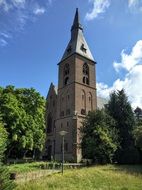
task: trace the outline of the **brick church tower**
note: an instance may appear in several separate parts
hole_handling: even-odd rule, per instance
[[[96,110],[97,106],[96,89],[95,61],[88,46],[83,33],[83,28],[80,23],[79,18],[78,10],[77,8],[75,15],[74,21],[71,30],[71,38],[69,42],[61,60],[58,65],[59,66],[58,89],[51,83],[49,91],[47,97],[47,110],[46,115],[47,131],[47,138],[45,152],[48,159],[52,157],[56,160],[62,160],[62,138],[59,133],[59,132],[63,130],[68,132],[65,136],[64,146],[65,154],[65,160],[77,162],[81,161],[82,156],[80,142],[81,144],[81,136],[80,127],[82,126],[82,122],[86,116],[87,113],[92,110]]]

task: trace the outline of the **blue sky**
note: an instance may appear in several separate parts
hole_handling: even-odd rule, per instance
[[[13,85],[17,87],[33,87],[44,96],[46,96],[51,82],[57,85],[58,75],[58,67],[57,65],[62,56],[70,38],[70,30],[74,16],[76,7],[79,8],[81,22],[84,28],[84,34],[92,52],[97,62],[97,83],[98,95],[107,98],[112,90],[124,88],[125,89],[130,101],[134,107],[138,106],[142,107],[142,92],[141,88],[142,84],[142,0],[73,0],[75,1],[64,0],[0,0],[0,86]]]

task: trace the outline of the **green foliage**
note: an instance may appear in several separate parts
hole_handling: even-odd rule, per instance
[[[2,118],[5,124],[5,127],[8,133],[8,139],[7,156],[10,157],[20,157],[24,156],[28,152],[32,154],[35,153],[39,152],[42,150],[45,138],[45,125],[44,121],[45,107],[45,102],[44,98],[40,96],[41,95],[32,88],[30,89],[23,88],[19,89],[15,89],[14,86],[7,86],[7,87],[0,90],[0,113],[2,114]]]
[[[14,183],[10,180],[10,175],[8,170],[2,163],[4,156],[4,151],[6,150],[7,140],[7,133],[2,122],[0,120],[0,190],[13,190],[14,186],[15,187]]]
[[[0,190],[13,190],[15,186],[14,182],[10,180],[10,175],[9,170],[6,168],[7,167],[0,164]]]
[[[12,173],[16,173],[20,174],[21,173],[25,173],[35,171],[39,171],[40,173],[41,167],[41,166],[45,166],[49,163],[45,162],[33,162],[29,163],[22,163],[12,164],[8,166],[9,171]]]
[[[16,190],[68,190],[120,190],[141,190],[142,188],[142,167],[141,165],[137,166],[128,166],[124,165],[122,166],[104,165],[102,166],[98,166],[86,168],[69,170],[65,170],[64,175],[60,174],[53,175],[45,177],[43,177],[39,179],[31,181],[27,181],[26,183],[20,182],[22,183],[19,182],[17,187]]]
[[[85,158],[89,158],[94,160],[95,162],[100,163],[110,163],[112,160],[114,154],[117,149],[118,145],[117,136],[117,130],[114,128],[115,124],[114,120],[103,110],[97,110],[97,111],[89,113],[84,123],[83,124],[82,130],[83,136],[82,143],[83,155]]]
[[[137,159],[135,160],[136,157],[138,157],[138,155],[137,151],[134,146],[133,133],[133,129],[135,125],[135,120],[133,112],[130,104],[124,91],[125,90],[119,90],[121,91],[114,92],[110,95],[110,99],[106,108],[106,110],[110,116],[111,116],[115,119],[116,123],[116,128],[118,131],[119,137],[120,147],[116,153],[116,161],[118,161],[120,163],[133,163],[136,161],[137,163]]]
[[[7,133],[2,122],[0,120],[0,162],[2,160],[4,152],[6,149],[7,137]]]
[[[138,126],[135,130],[134,128],[134,131],[135,144],[142,152],[142,125]]]

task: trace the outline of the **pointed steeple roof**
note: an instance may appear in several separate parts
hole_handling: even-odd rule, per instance
[[[71,38],[65,51],[63,56],[61,60],[62,61],[71,55],[75,53],[82,55],[84,57],[88,58],[88,59],[93,61],[95,62],[88,45],[84,37],[83,32],[83,28],[81,24],[80,24],[78,8],[77,7],[76,11],[72,27],[71,28]]]
[[[76,11],[73,24],[71,30],[71,31],[75,29],[79,29],[83,30],[83,29],[80,23],[79,16],[78,9],[77,7]]]

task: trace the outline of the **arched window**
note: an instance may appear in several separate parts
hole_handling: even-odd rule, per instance
[[[86,111],[86,94],[84,90],[82,90],[81,93],[81,114],[85,115]]]
[[[83,83],[89,85],[89,67],[87,63],[84,63],[83,68]]]
[[[89,85],[89,79],[90,78],[86,77],[86,84]]]
[[[66,100],[67,108],[69,106],[70,96],[69,89],[66,94]]]
[[[85,85],[85,81],[86,77],[83,77],[83,82]]]
[[[88,94],[88,101],[87,99],[88,103],[88,110],[91,111],[92,111],[92,100],[93,102],[92,97],[92,93],[90,91]]]
[[[68,75],[70,71],[69,64],[65,64],[64,69],[64,76]]]
[[[66,109],[65,107],[66,111],[66,115],[70,115],[70,96],[69,91],[67,91],[66,96]]]
[[[64,85],[67,85],[69,82],[69,78],[70,68],[68,62],[66,65],[65,63],[64,70]]]
[[[84,63],[83,68],[83,74],[89,76],[89,67],[87,63]]]
[[[86,105],[86,95],[84,90],[82,90],[81,96],[82,108],[85,109]]]
[[[85,76],[83,78],[83,83],[89,85],[89,78]]]
[[[52,118],[51,113],[49,113],[47,119],[47,133],[51,133],[52,131]]]
[[[64,85],[70,84],[69,83],[69,77],[66,77],[64,81]]]

